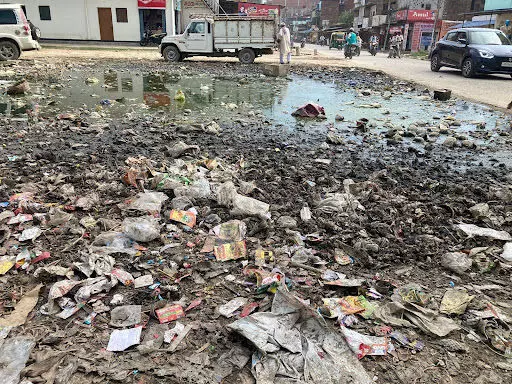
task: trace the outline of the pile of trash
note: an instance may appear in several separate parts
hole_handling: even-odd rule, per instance
[[[111,382],[344,383],[498,382],[512,380],[512,315],[509,286],[512,263],[511,186],[498,171],[483,176],[494,180],[491,186],[456,173],[447,174],[437,165],[404,160],[396,166],[364,159],[362,154],[345,149],[335,136],[308,151],[271,138],[258,147],[245,145],[252,139],[211,121],[190,132],[183,129],[191,122],[159,120],[123,120],[131,128],[91,127],[85,116],[63,116],[47,126],[48,140],[63,150],[52,155],[45,142],[32,142],[28,131],[8,131],[9,147],[18,142],[27,154],[6,163],[0,191],[0,376],[8,384]],[[70,132],[88,137],[90,148],[70,141]]]

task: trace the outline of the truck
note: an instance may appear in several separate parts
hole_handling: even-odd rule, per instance
[[[238,57],[241,63],[246,64],[253,63],[256,57],[260,57],[264,54],[272,54],[276,43],[278,21],[276,17],[247,16],[231,15],[193,15],[183,34],[164,37],[159,48],[160,52],[166,61],[177,62],[191,56],[230,57]]]

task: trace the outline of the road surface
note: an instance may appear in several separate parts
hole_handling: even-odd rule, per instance
[[[437,73],[431,71],[429,61],[412,58],[392,59],[387,58],[387,54],[379,53],[374,57],[364,50],[359,57],[355,57],[351,60],[345,59],[342,51],[330,50],[326,47],[314,46],[309,45],[305,52],[311,52],[316,48],[320,57],[339,60],[341,65],[360,67],[382,71],[394,77],[416,82],[430,88],[444,88],[451,89],[453,94],[470,100],[504,108],[512,101],[512,77],[504,75],[491,75],[468,79],[463,77],[460,71],[449,68],[443,68]]]

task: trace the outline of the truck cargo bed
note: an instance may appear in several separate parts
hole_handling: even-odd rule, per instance
[[[277,30],[276,31],[277,22],[275,18],[271,17],[228,16],[215,16],[213,25],[214,29],[214,47],[217,49],[231,49],[235,47],[242,47],[249,46],[253,48],[265,48],[272,47],[274,43]]]

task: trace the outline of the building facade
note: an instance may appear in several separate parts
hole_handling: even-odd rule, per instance
[[[175,0],[21,0],[15,1],[22,4],[28,19],[38,26],[44,39],[63,39],[117,41],[139,41],[145,29],[155,30],[160,29],[169,33],[175,33]],[[0,3],[12,3],[12,0],[0,0]]]

